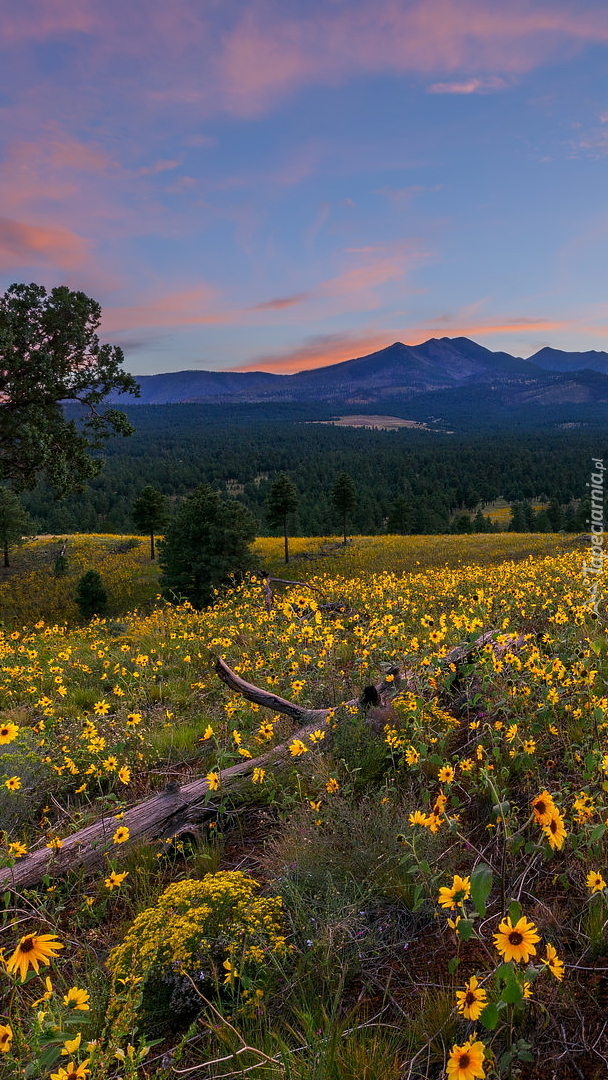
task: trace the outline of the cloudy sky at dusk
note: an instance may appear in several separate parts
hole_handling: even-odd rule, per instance
[[[24,0],[4,5],[0,25],[0,289],[19,281],[80,288],[103,304],[102,337],[124,347],[127,369],[137,374],[184,369],[254,368],[286,372],[361,355],[399,340],[411,344],[436,336],[468,335],[488,347],[527,356],[546,344],[571,350],[608,349],[607,249],[608,209],[608,6],[601,0],[370,0]]]

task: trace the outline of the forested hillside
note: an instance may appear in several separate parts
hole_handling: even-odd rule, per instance
[[[448,531],[455,513],[472,511],[502,497],[510,503],[522,500],[555,501],[563,508],[573,503],[567,528],[584,528],[586,513],[577,504],[585,495],[591,457],[608,457],[608,435],[605,430],[587,431],[575,429],[547,432],[431,433],[409,429],[388,431],[342,428],[318,422],[331,416],[310,405],[277,410],[254,405],[225,408],[201,405],[134,407],[127,411],[137,430],[129,439],[113,439],[105,451],[105,469],[82,494],[54,503],[43,485],[23,500],[41,532],[131,532],[131,509],[134,498],[149,483],[175,501],[203,481],[242,500],[258,519],[260,535],[272,534],[265,516],[265,502],[274,477],[288,472],[298,489],[299,506],[290,523],[294,534],[326,535],[335,531],[338,524],[330,495],[337,475],[344,470],[354,478],[358,500],[350,521],[351,532],[361,534],[389,532],[434,533]]]

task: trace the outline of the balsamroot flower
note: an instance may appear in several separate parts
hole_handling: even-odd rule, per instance
[[[479,986],[478,980],[476,976],[472,976],[466,985],[464,991],[456,991],[457,1007],[458,1011],[463,1015],[465,1019],[476,1021],[487,1004],[487,994],[485,990]]]
[[[586,881],[587,887],[594,893],[602,891],[607,887],[605,881],[600,873],[596,871],[590,871],[587,876]]]
[[[547,824],[542,826],[543,833],[545,834],[552,849],[559,850],[563,847],[564,841],[568,834],[564,825],[563,819],[558,809],[554,807],[553,811]]]
[[[0,1024],[0,1053],[9,1053],[11,1046],[11,1042],[13,1038],[13,1033],[10,1025],[6,1025]]]
[[[467,1041],[461,1046],[454,1044],[447,1063],[446,1069],[448,1080],[482,1080],[486,1075],[483,1065],[485,1054],[485,1047],[482,1041]]]
[[[522,915],[514,927],[509,916],[499,924],[498,931],[494,936],[495,947],[502,956],[505,962],[513,960],[527,963],[530,957],[536,954],[535,943],[540,942],[540,937],[536,932],[536,926]]]
[[[89,1002],[90,996],[86,990],[75,987],[72,987],[63,998],[63,1003],[66,1007],[81,1011],[88,1011],[90,1008]]]
[[[552,815],[555,812],[556,808],[551,795],[547,790],[544,790],[532,800],[532,811],[536,822],[542,826],[548,825]]]
[[[6,968],[9,974],[19,971],[22,983],[25,979],[30,966],[38,975],[40,964],[49,965],[51,958],[55,958],[58,951],[64,947],[58,940],[55,935],[43,934],[45,935],[29,934],[21,938],[13,954],[7,963]]]
[[[565,969],[563,961],[558,958],[555,947],[551,944],[547,942],[546,949],[546,958],[541,958],[541,962],[547,966],[556,979],[561,981],[564,977],[565,973]]]
[[[442,887],[439,889],[438,902],[442,907],[449,909],[454,910],[470,897],[470,877],[463,878],[458,875],[454,875],[453,882],[451,887]]]

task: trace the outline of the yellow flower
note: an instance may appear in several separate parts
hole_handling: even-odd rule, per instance
[[[224,978],[224,985],[232,985],[235,979],[240,977],[238,971],[232,961],[227,959],[223,962],[223,966],[226,971]]]
[[[79,1032],[73,1039],[66,1040],[61,1051],[61,1055],[72,1055],[79,1049],[83,1035]]]
[[[9,854],[17,858],[25,856],[27,853],[27,846],[20,842],[16,841],[8,844],[8,850]]]
[[[81,1011],[88,1011],[90,1008],[89,1002],[90,996],[88,992],[82,989],[75,987],[71,987],[67,994],[63,996],[63,1004],[67,1007]]]
[[[408,765],[413,765],[417,764],[420,758],[420,754],[413,746],[409,746],[405,751],[405,760]]]
[[[289,750],[292,756],[298,756],[304,753],[308,752],[309,748],[300,740],[296,738],[289,746]]]
[[[256,767],[253,771],[252,780],[253,783],[262,783],[264,779],[266,772],[263,768]]]
[[[0,745],[12,742],[17,736],[19,732],[19,727],[11,722],[5,722],[0,725]]]
[[[322,729],[318,729],[309,734],[309,740],[313,743],[320,741],[324,739],[326,734]]]
[[[46,990],[40,998],[33,1002],[31,1007],[34,1008],[46,1001],[49,1000],[53,993],[53,988],[51,979],[47,976],[45,979]]]
[[[442,887],[439,889],[438,902],[442,907],[454,910],[470,897],[470,877],[463,878],[458,875],[454,875],[453,882],[451,887]]]
[[[442,783],[450,784],[453,782],[455,774],[453,769],[450,765],[445,765],[440,768],[438,774],[438,780]]]
[[[8,1053],[10,1050],[10,1045],[13,1038],[13,1033],[10,1025],[0,1024],[0,1053]]]
[[[13,954],[7,964],[6,969],[9,974],[19,971],[23,982],[30,966],[39,974],[39,964],[50,965],[50,958],[55,958],[58,950],[64,947],[58,940],[55,935],[43,934],[45,935],[28,934],[21,938]]]
[[[552,849],[559,850],[563,847],[564,841],[568,834],[567,834],[562,817],[558,809],[555,807],[548,823],[542,826],[542,829],[547,838]]]
[[[202,737],[203,741],[212,738],[214,734],[214,731],[211,725],[208,725],[206,728],[204,733]]]
[[[90,1059],[87,1059],[77,1066],[73,1061],[69,1062],[65,1068],[60,1067],[58,1072],[51,1074],[50,1080],[86,1080],[86,1078],[91,1072],[86,1067]]]
[[[106,716],[110,709],[110,705],[104,700],[101,700],[94,704],[94,713],[99,716]]]
[[[128,827],[124,826],[120,826],[113,835],[112,839],[115,844],[120,844],[128,841],[130,834]]]
[[[127,766],[122,766],[118,772],[118,777],[120,781],[124,784],[129,784],[131,777],[131,769]]]
[[[105,886],[110,890],[121,885],[128,875],[129,871],[120,873],[112,871],[108,877],[104,881]]]
[[[499,924],[498,931],[494,936],[495,947],[506,963],[511,960],[527,962],[531,956],[536,954],[535,943],[541,940],[536,931],[536,927],[523,916],[513,925],[509,916]]]
[[[454,1044],[447,1063],[446,1069],[448,1080],[483,1080],[486,1074],[483,1068],[483,1063],[485,1055],[485,1047],[482,1041],[471,1042],[467,1041],[461,1046]]]
[[[587,887],[594,893],[604,890],[607,886],[601,874],[596,871],[590,871],[587,876],[586,881]]]
[[[553,945],[547,942],[546,947],[546,959],[541,957],[541,962],[547,966],[556,979],[561,980],[564,978],[565,972],[564,964],[562,960],[558,958],[557,953]]]
[[[16,791],[21,788],[22,784],[20,777],[16,776],[12,776],[4,782],[5,787],[10,791]]]
[[[135,712],[127,715],[127,726],[136,726],[142,722],[142,717],[140,713]]]
[[[325,786],[328,793],[334,793],[338,791],[340,786],[336,778],[330,777]]]
[[[465,1019],[476,1021],[487,1004],[487,994],[485,990],[479,986],[478,980],[476,976],[472,976],[466,985],[464,991],[456,991],[457,1005],[458,1011],[463,1015]]]
[[[206,779],[208,783],[209,790],[212,791],[218,790],[220,782],[219,772],[215,771],[211,771],[206,775]]]
[[[555,809],[555,805],[549,792],[545,789],[537,796],[532,801],[532,811],[536,822],[542,826],[548,824]]]

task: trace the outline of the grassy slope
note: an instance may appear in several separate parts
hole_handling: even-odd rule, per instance
[[[106,952],[170,882],[218,868],[252,871],[270,895],[282,894],[290,952],[247,963],[236,930],[231,955],[225,938],[208,959],[210,1001],[251,1046],[281,1060],[256,1069],[256,1075],[311,1080],[439,1076],[453,1042],[462,1045],[475,1026],[496,1061],[515,1044],[518,1053],[555,1057],[556,1076],[565,1077],[567,1060],[558,1062],[551,1016],[565,1029],[590,1077],[603,1075],[591,1041],[596,1007],[585,997],[588,969],[603,968],[605,895],[586,886],[587,873],[607,871],[604,825],[606,634],[586,613],[580,554],[569,537],[482,535],[472,537],[358,538],[320,559],[318,540],[292,540],[293,562],[285,568],[278,539],[257,542],[272,573],[315,586],[276,586],[276,608],[266,613],[259,584],[246,584],[206,612],[152,606],[156,570],[146,558],[146,544],[125,550],[124,538],[71,538],[68,578],[52,577],[53,545],[41,540],[17,554],[14,574],[0,586],[0,598],[12,621],[2,639],[1,701],[3,722],[20,730],[0,746],[0,769],[22,785],[0,797],[7,861],[17,843],[36,848],[175,780],[212,772],[289,734],[289,727],[219,687],[209,661],[218,652],[246,677],[310,706],[336,705],[335,728],[294,756],[292,766],[209,796],[211,824],[198,848],[162,844],[110,846],[106,870],[86,880],[77,875],[14,899],[7,909],[5,956],[27,930],[56,933],[67,947],[52,965],[54,988],[39,1022],[31,1005],[45,990],[41,976],[22,987],[10,981],[5,1013],[14,1033],[13,1075],[42,1055],[51,1070],[60,1046],[49,1024],[100,1042],[92,1051],[72,1050],[76,1063],[88,1056],[93,1080],[122,1075],[168,1077],[183,1007],[169,1007],[159,988],[147,998],[144,1024],[135,1017],[139,988],[114,987],[113,1021],[107,1022]],[[563,984],[543,965],[518,964],[501,976],[492,936],[513,895],[540,930],[539,956],[551,942],[569,966]],[[373,737],[359,716],[338,707],[397,661],[412,673],[381,737]],[[77,576],[93,563],[114,592],[113,618],[70,629],[55,623],[75,616],[69,600]],[[185,1068],[240,1049],[236,1032],[217,1017],[179,1050]],[[454,873],[475,882],[481,863],[493,871],[486,919],[478,916],[470,899],[445,911],[437,904],[439,887],[451,889]],[[470,1023],[457,1012],[455,993],[475,974],[498,1009],[496,1026]],[[501,655],[487,649],[458,674],[441,662],[449,648],[492,627],[505,635]],[[552,793],[568,835],[555,850],[530,814],[530,799],[545,789]],[[68,1014],[61,995],[74,984],[90,993],[91,1010]],[[253,1048],[232,1061],[233,1072],[262,1060]],[[520,1001],[524,969],[533,988],[532,1005]],[[114,1052],[136,1047],[131,1074]],[[145,605],[140,614],[125,615],[118,598]],[[154,1035],[163,1041],[138,1064],[135,1058]],[[240,977],[226,983],[225,956],[232,956]],[[460,913],[468,916],[458,936],[445,922]],[[344,610],[314,610],[323,601],[340,601]],[[129,875],[116,887],[106,885],[112,871]],[[445,813],[433,815],[439,794],[446,796]],[[417,810],[427,821],[412,827],[408,817]]]

